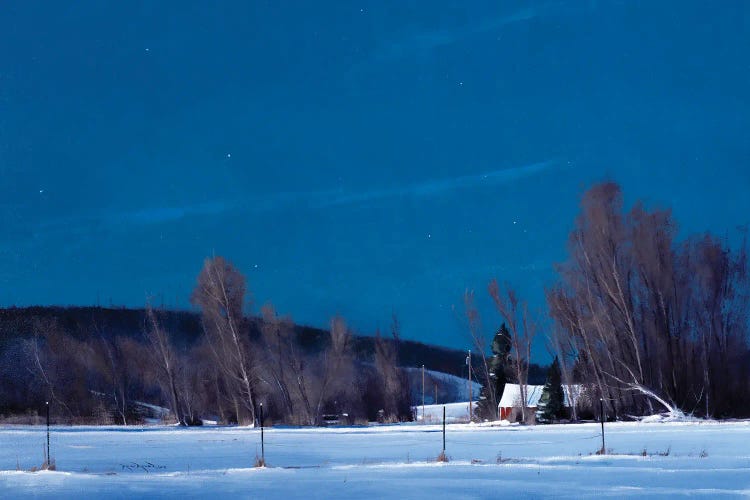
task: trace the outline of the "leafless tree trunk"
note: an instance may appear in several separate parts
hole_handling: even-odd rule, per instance
[[[508,326],[511,339],[511,346],[513,353],[512,362],[521,395],[521,406],[522,420],[527,423],[527,404],[528,400],[527,391],[528,368],[531,357],[531,350],[534,337],[536,333],[536,324],[529,315],[526,303],[519,303],[516,292],[510,287],[506,285],[502,292],[496,280],[492,280],[488,286],[488,290],[500,315]]]
[[[256,377],[253,370],[250,343],[246,333],[241,330],[244,318],[243,311],[245,296],[245,279],[232,264],[218,256],[205,260],[203,268],[198,278],[198,282],[192,296],[192,302],[201,309],[203,329],[208,343],[226,381],[227,389],[231,391],[238,422],[242,424],[255,424],[255,389]],[[240,409],[240,403],[249,416],[245,420]]]
[[[323,369],[319,384],[319,390],[317,394],[314,415],[315,423],[319,423],[323,406],[329,396],[349,385],[353,377],[353,366],[352,341],[351,334],[344,319],[338,316],[331,319],[330,334],[330,347],[325,351],[322,365]]]
[[[622,213],[622,196],[617,184],[606,183],[594,187],[584,195],[575,228],[570,234],[569,260],[557,266],[561,281],[547,293],[551,316],[578,356],[579,366],[586,367],[591,381],[597,384],[603,397],[614,409],[621,408],[633,413],[654,412],[653,402],[673,402],[672,407],[684,409],[703,407],[703,414],[729,414],[744,403],[734,395],[744,392],[738,384],[749,375],[744,353],[748,353],[748,297],[749,291],[746,246],[735,252],[710,236],[689,240],[680,246],[674,243],[676,227],[668,210],[648,211],[639,203],[626,213]]]
[[[398,365],[399,359],[399,348],[400,332],[398,318],[393,314],[391,330],[392,343],[385,341],[377,330],[375,341],[375,366],[382,384],[385,416],[387,421],[398,421],[407,418],[410,411],[410,393],[408,383]]]
[[[48,344],[55,339],[63,335],[54,323],[35,321],[33,326],[34,330],[34,337],[28,342],[26,347],[33,362],[33,368],[28,368],[31,373],[41,378],[48,391],[50,399],[56,403],[59,407],[63,408],[70,417],[74,417],[74,412],[62,398],[58,396],[54,370],[48,365],[52,364],[49,359],[53,353]],[[43,350],[41,345],[43,338],[47,348]]]
[[[548,350],[550,354],[558,358],[560,365],[561,376],[571,409],[570,419],[574,421],[578,421],[577,406],[575,399],[577,392],[574,388],[575,384],[572,372],[572,366],[577,356],[577,350],[575,347],[565,335],[564,331],[557,325],[553,325],[549,340]]]
[[[183,426],[187,424],[181,402],[177,381],[179,368],[178,363],[178,357],[175,352],[168,333],[160,324],[156,314],[151,305],[146,306],[146,318],[145,335],[147,339],[151,356],[161,375],[163,388],[165,388],[171,399],[172,410],[178,423]]]
[[[487,408],[493,409],[493,416],[497,411],[499,401],[498,401],[494,390],[490,389],[493,383],[487,351],[489,347],[489,342],[483,330],[480,314],[475,304],[474,292],[467,290],[464,294],[464,307],[469,333],[474,351],[480,354],[481,360],[481,364],[479,368],[484,386],[488,388],[483,395],[489,399],[485,404]]]
[[[127,425],[127,419],[126,415],[127,407],[127,402],[126,395],[121,378],[121,369],[118,365],[118,360],[116,360],[112,348],[107,340],[100,334],[100,343],[106,354],[108,365],[109,376],[113,401],[123,425]]]
[[[266,370],[270,377],[273,387],[278,393],[289,419],[294,418],[295,410],[289,384],[289,380],[299,364],[295,362],[296,350],[292,321],[288,318],[279,318],[272,304],[267,304],[261,308],[262,320],[261,333],[265,350]]]

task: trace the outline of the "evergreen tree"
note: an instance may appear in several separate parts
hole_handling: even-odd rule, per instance
[[[497,420],[497,404],[500,400],[507,380],[505,373],[509,355],[511,348],[511,341],[509,332],[505,324],[502,325],[495,335],[491,347],[493,354],[489,361],[488,366],[490,374],[490,380],[485,382],[481,390],[477,411],[480,418],[490,420]]]
[[[543,422],[550,422],[563,417],[564,407],[564,394],[562,384],[561,372],[558,358],[556,356],[553,362],[549,369],[546,383],[540,398],[538,416],[539,420]]]

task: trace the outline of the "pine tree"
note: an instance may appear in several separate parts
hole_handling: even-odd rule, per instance
[[[561,372],[558,358],[556,356],[548,371],[547,380],[540,398],[538,416],[539,420],[543,422],[550,422],[563,417],[564,407],[564,394],[562,384]]]
[[[505,374],[506,366],[511,348],[511,341],[509,332],[505,324],[502,325],[495,335],[491,347],[493,355],[490,359],[488,365],[490,376],[490,380],[485,382],[481,390],[480,397],[480,402],[477,409],[479,418],[490,420],[497,420],[497,403],[500,401],[507,379]]]

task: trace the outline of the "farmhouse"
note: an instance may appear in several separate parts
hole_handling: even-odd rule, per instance
[[[504,389],[501,399],[498,405],[498,416],[500,420],[510,420],[514,410],[520,410],[522,398],[521,395],[521,385],[506,383]],[[533,413],[537,411],[544,386],[542,385],[526,385],[526,408]],[[563,403],[564,407],[568,408],[577,403],[581,393],[582,386],[577,384],[571,385],[563,384],[564,401]]]

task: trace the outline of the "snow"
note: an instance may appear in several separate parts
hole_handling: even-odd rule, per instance
[[[158,418],[164,418],[168,416],[171,412],[169,408],[167,408],[147,403],[139,401],[132,402],[137,406],[147,409],[154,415]]]
[[[516,384],[506,383],[504,389],[501,399],[498,405],[500,407],[520,407],[521,396],[520,385]],[[540,399],[542,395],[544,387],[543,385],[526,385],[526,393],[527,407],[533,408],[538,407]],[[577,401],[580,397],[582,393],[582,385],[569,385],[563,384],[564,407],[571,407],[570,400]]]
[[[363,497],[434,498],[495,498],[512,495],[565,498],[701,496],[705,497],[750,495],[750,451],[750,422],[689,422],[659,423],[634,422],[605,424],[607,455],[593,454],[601,445],[600,424],[586,424],[490,427],[474,424],[447,425],[446,447],[450,462],[441,464],[434,461],[442,446],[441,425],[413,424],[334,428],[273,428],[265,430],[267,468],[255,469],[251,466],[260,448],[260,430],[248,428],[110,427],[52,427],[52,454],[59,470],[32,473],[20,471],[42,463],[45,427],[0,427],[0,498],[150,498],[247,497],[260,498],[359,498]]]
[[[667,412],[665,413],[658,414],[642,417],[636,417],[643,423],[672,422],[697,422],[702,420],[691,415],[686,415],[682,413]]]
[[[500,407],[520,407],[521,395],[520,385],[514,384],[506,383],[503,392],[502,396],[498,405]],[[526,385],[526,407],[531,408],[537,407],[543,391],[543,386],[539,385]]]
[[[426,377],[428,378],[428,386],[426,389],[426,397],[429,401],[433,400],[431,388],[430,379],[439,381],[445,386],[440,390],[445,391],[447,390],[456,394],[456,398],[460,401],[469,401],[469,391],[467,379],[443,372],[431,370],[425,370]],[[402,367],[409,375],[421,381],[422,368],[406,367]],[[478,399],[482,385],[476,381],[472,381],[472,395],[473,399]],[[416,395],[421,402],[421,393]]]
[[[424,405],[424,418],[427,423],[438,423],[442,424],[443,412],[443,407],[446,407],[446,423],[468,423],[469,419],[469,412],[468,401],[453,403],[442,405]],[[417,421],[423,421],[423,406],[415,406],[414,409]],[[477,402],[473,402],[473,411],[476,411]]]

